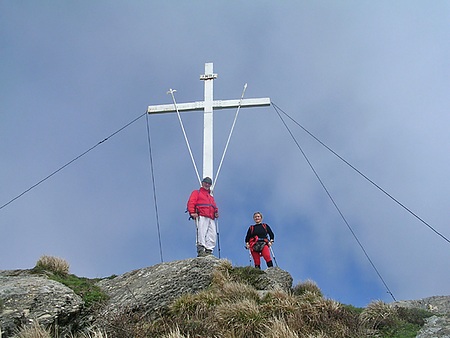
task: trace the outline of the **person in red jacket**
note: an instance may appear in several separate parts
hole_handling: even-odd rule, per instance
[[[196,239],[197,251],[197,257],[203,257],[212,254],[216,243],[217,235],[215,219],[219,217],[218,210],[214,198],[211,194],[210,190],[212,183],[212,178],[206,177],[202,180],[200,189],[194,190],[191,194],[187,203],[187,209],[190,215],[195,221],[197,229]]]

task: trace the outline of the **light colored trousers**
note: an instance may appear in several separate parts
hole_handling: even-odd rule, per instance
[[[216,229],[216,225],[215,220],[204,216],[200,216],[196,219],[197,231],[197,246],[202,246],[209,250],[213,250],[215,246],[217,234]]]

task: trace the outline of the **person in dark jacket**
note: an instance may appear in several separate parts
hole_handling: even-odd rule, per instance
[[[249,227],[245,238],[246,248],[249,249],[254,262],[256,268],[260,269],[260,265],[261,257],[262,256],[266,262],[268,268],[273,266],[273,264],[269,248],[273,245],[274,241],[274,234],[269,225],[262,222],[264,216],[259,212],[254,212],[253,217],[255,224]]]
[[[197,257],[203,257],[207,255],[211,255],[215,246],[217,235],[215,219],[219,217],[218,210],[214,198],[211,193],[210,189],[212,184],[212,178],[206,177],[201,182],[202,186],[198,190],[194,190],[191,194],[187,203],[187,209],[190,215],[195,221],[197,229],[196,239],[197,251]]]

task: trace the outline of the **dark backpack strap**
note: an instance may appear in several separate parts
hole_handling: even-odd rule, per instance
[[[266,239],[268,235],[267,227],[267,224],[265,223],[262,224],[262,225],[266,232]]]

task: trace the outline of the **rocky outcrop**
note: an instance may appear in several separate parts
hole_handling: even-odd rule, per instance
[[[113,278],[107,278],[100,280],[97,284],[110,298],[96,316],[86,319],[82,299],[70,289],[55,281],[48,279],[45,275],[37,276],[26,270],[6,271],[0,271],[0,325],[3,338],[11,337],[20,326],[31,324],[34,320],[43,325],[57,324],[59,329],[65,331],[81,325],[100,324],[109,319],[126,311],[138,311],[149,317],[155,317],[162,311],[174,300],[184,294],[190,294],[202,291],[210,285],[213,277],[213,272],[220,264],[231,265],[228,261],[219,259],[213,256],[207,256],[158,264],[153,266],[135,270]],[[278,268],[270,268],[261,273],[257,278],[255,287],[263,293],[269,290],[289,290],[292,286],[292,278],[289,273]]]
[[[264,285],[263,289],[268,291],[271,290],[276,290],[289,291],[292,287],[293,279],[291,275],[287,272],[277,267],[276,267],[265,270],[265,273],[261,275],[260,279],[267,281]]]
[[[230,262],[211,256],[201,258],[195,258],[164,263],[128,272],[120,276],[100,280],[97,284],[110,298],[100,310],[94,314],[85,312],[84,301],[70,289],[62,284],[50,279],[45,275],[37,275],[28,270],[18,270],[0,271],[0,338],[12,337],[19,327],[36,322],[45,325],[57,325],[60,333],[79,329],[86,325],[99,324],[127,311],[137,311],[151,318],[157,316],[168,307],[171,302],[184,294],[197,293],[209,287],[213,278],[214,270],[221,265],[230,266]],[[394,306],[423,309],[436,315],[426,319],[426,324],[418,334],[417,338],[450,338],[450,296],[436,296],[417,300],[393,302]],[[291,289],[293,280],[289,273],[275,266],[253,276],[252,283],[262,297],[270,290],[280,290],[287,291]]]
[[[132,310],[137,309],[152,317],[152,313],[157,314],[157,312],[168,305],[171,301],[185,293],[194,293],[204,289],[210,285],[214,268],[220,264],[220,260],[212,256],[208,257],[182,260],[159,264],[149,267],[132,271],[124,274],[113,279],[105,279],[96,284],[111,297],[103,310],[103,317],[117,314],[125,309]]]
[[[2,337],[10,337],[19,326],[28,325],[36,321],[43,325],[56,324],[63,329],[66,326],[70,327],[73,323],[74,318],[78,316],[83,304],[83,300],[70,289],[60,283],[49,279],[44,276],[33,275],[28,270],[17,270],[13,271],[0,271],[0,325],[2,332]]]
[[[425,298],[418,300],[411,300],[397,301],[392,304],[394,305],[409,308],[415,308],[425,310],[432,313],[442,315],[450,313],[450,296],[435,296],[431,297]]]
[[[416,338],[450,338],[450,313],[445,315],[441,315],[439,316],[435,315],[427,319],[425,324],[418,334]]]
[[[213,256],[189,259],[159,264],[149,267],[129,272],[113,279],[100,281],[97,285],[111,297],[103,312],[103,318],[119,313],[125,309],[132,310],[136,309],[152,317],[156,316],[158,312],[166,307],[175,299],[186,293],[196,293],[208,287],[211,283],[213,270],[220,264],[226,262]],[[258,279],[256,288],[260,290],[289,290],[292,286],[292,278],[290,274],[278,268],[272,268],[266,270]]]
[[[394,302],[393,305],[401,307],[421,309],[434,314],[434,315],[426,319],[425,324],[418,334],[416,338],[450,338],[450,296],[435,296],[426,298],[418,300],[407,300]]]

